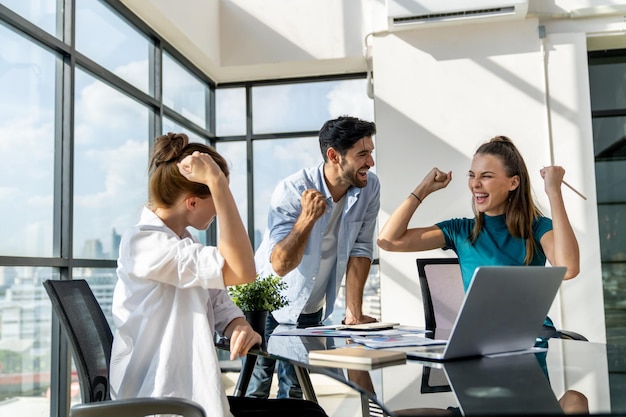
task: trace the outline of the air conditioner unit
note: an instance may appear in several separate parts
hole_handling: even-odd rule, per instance
[[[528,0],[387,0],[387,6],[389,26],[390,31],[428,27],[435,25],[447,25],[473,23],[497,20],[524,19],[528,10]]]

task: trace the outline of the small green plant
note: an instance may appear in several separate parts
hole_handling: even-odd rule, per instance
[[[257,276],[254,282],[238,286],[233,286],[228,288],[228,292],[234,303],[244,312],[257,311],[273,311],[288,305],[288,299],[281,294],[281,291],[287,288],[287,284],[279,277],[273,274],[268,275],[270,276],[262,277]]]

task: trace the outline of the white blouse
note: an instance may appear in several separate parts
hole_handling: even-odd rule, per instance
[[[110,369],[111,398],[121,398],[171,396],[187,398],[199,402],[210,416],[231,416],[221,377],[221,373],[214,343],[214,330],[221,334],[232,320],[244,315],[231,300],[225,289],[222,273],[223,259],[217,248],[201,244],[188,231],[182,239],[164,224],[151,210],[144,208],[139,223],[122,237],[117,271],[118,279],[114,292],[112,308],[115,330]]]

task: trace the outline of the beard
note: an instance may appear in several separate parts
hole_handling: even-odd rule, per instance
[[[343,171],[341,177],[342,181],[349,184],[354,187],[363,188],[367,185],[367,172],[365,179],[361,178],[361,175],[359,174],[359,170],[364,169],[367,171],[367,167],[363,167],[356,169],[350,167],[346,167],[346,163],[342,164]]]

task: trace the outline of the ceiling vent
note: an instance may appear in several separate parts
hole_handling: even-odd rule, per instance
[[[443,0],[387,0],[387,6],[389,26],[389,30],[393,31],[438,25],[448,25],[474,23],[497,20],[523,19],[526,15],[528,10],[528,0]]]

